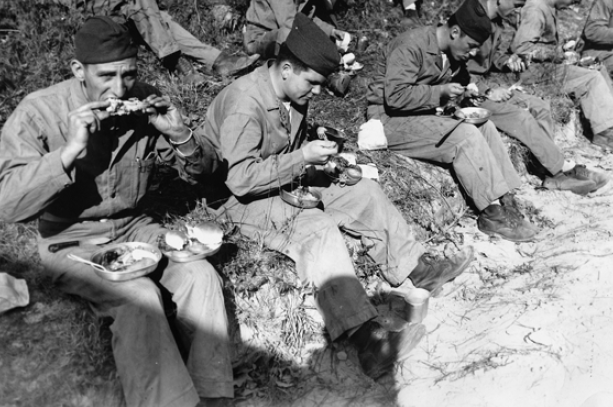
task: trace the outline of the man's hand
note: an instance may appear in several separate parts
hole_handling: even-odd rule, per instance
[[[324,164],[328,160],[330,156],[336,154],[338,151],[336,142],[325,140],[315,140],[306,144],[302,149],[304,159],[307,164]]]
[[[497,102],[502,102],[506,101],[512,97],[512,91],[507,88],[499,87],[491,89],[486,93],[487,98],[491,100]]]
[[[526,65],[519,55],[515,54],[514,54],[507,60],[506,65],[510,71],[515,72],[522,72],[526,69]]]
[[[346,32],[341,30],[335,29],[333,29],[332,34],[333,39],[342,42],[345,37],[346,34],[349,34]]]
[[[174,142],[179,142],[184,141],[185,135],[188,131],[178,110],[170,101],[169,96],[163,96],[151,95],[145,100],[150,106],[145,110],[149,117],[149,121],[155,128]]]
[[[111,103],[107,100],[88,103],[75,110],[68,113],[68,136],[66,145],[62,147],[60,156],[64,169],[68,172],[72,167],[74,162],[86,149],[90,135],[101,129],[101,122],[109,117],[110,113],[105,110]]]
[[[447,83],[449,84],[442,85],[441,88],[441,98],[444,99],[452,99],[465,93],[465,88],[461,85],[457,83]]]

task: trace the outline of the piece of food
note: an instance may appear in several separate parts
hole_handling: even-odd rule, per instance
[[[223,231],[217,223],[213,222],[202,222],[192,226],[186,224],[187,234],[190,239],[195,240],[205,245],[210,246],[220,243],[223,239]]]
[[[164,236],[164,243],[173,250],[183,250],[185,246],[189,244],[190,241],[188,236],[184,233],[179,231],[168,231]]]
[[[149,103],[145,101],[142,101],[136,98],[131,98],[127,100],[124,100],[116,98],[110,98],[107,100],[111,103],[109,107],[107,107],[106,111],[110,112],[112,116],[121,116],[139,112],[144,112],[149,107]]]
[[[298,200],[302,200],[315,201],[319,200],[316,196],[311,193],[308,187],[304,186],[301,186],[297,188],[290,192],[290,194],[294,195]]]
[[[124,272],[138,270],[154,264],[158,261],[156,254],[147,250],[138,248],[130,249],[132,248],[125,246],[127,247],[120,247],[109,251],[103,254],[101,264],[108,270],[118,272]]]

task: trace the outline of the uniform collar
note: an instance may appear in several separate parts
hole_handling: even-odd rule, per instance
[[[444,52],[442,52],[438,45],[437,38],[437,26],[433,25],[428,28],[426,32],[427,35],[426,40],[426,46],[425,51],[430,54],[439,55]]]
[[[74,109],[78,108],[88,103],[87,96],[85,90],[81,81],[76,78],[72,78],[71,87],[71,102]]]
[[[269,67],[273,60],[269,60],[269,61],[256,69],[257,84],[260,89],[260,94],[263,98],[262,102],[268,111],[274,110],[279,108],[280,101],[276,95],[271,79],[269,71]]]

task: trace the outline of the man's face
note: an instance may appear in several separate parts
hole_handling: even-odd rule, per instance
[[[136,57],[118,61],[99,64],[82,64],[77,61],[73,61],[72,69],[76,77],[82,81],[89,101],[103,101],[110,97],[125,98],[134,85],[137,75]]]
[[[462,33],[458,26],[453,26],[450,31],[451,39],[449,47],[449,56],[456,61],[465,62],[470,58],[472,58],[476,56],[481,44],[469,36]]]
[[[326,79],[324,76],[309,68],[302,70],[298,73],[296,69],[294,69],[290,63],[286,63],[283,67],[284,83],[284,93],[295,105],[306,105],[312,97],[321,93],[322,86]]]

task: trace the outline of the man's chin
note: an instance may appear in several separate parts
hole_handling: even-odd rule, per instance
[[[304,106],[304,105],[308,104],[309,100],[310,99],[302,98],[295,101],[293,101],[293,104],[300,106]]]

